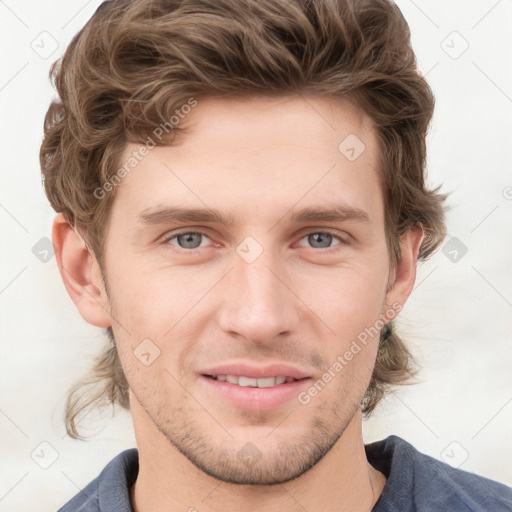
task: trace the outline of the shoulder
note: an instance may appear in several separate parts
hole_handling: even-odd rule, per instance
[[[135,481],[138,473],[138,453],[137,449],[133,448],[124,451],[112,459],[98,476],[61,508],[57,512],[101,512],[105,511],[114,512],[133,512],[130,501],[130,488]]]
[[[369,462],[386,476],[388,480],[374,510],[378,512],[397,511],[448,510],[455,512],[512,511],[512,488],[481,476],[453,467],[420,452],[410,444],[397,436],[392,436],[380,441],[365,446]]]

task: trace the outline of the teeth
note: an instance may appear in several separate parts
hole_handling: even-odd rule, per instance
[[[260,378],[251,378],[244,376],[222,375],[212,376],[212,377],[217,380],[234,384],[244,387],[254,387],[265,388],[274,386],[282,384],[286,382],[291,382],[296,380],[296,379],[289,377],[280,376],[276,377]]]
[[[248,387],[254,387],[258,386],[258,379],[254,378],[249,378],[244,376],[240,376],[239,378],[238,376],[238,384],[239,386]]]
[[[271,387],[277,384],[277,378],[273,377],[268,377],[270,378],[258,378],[257,381],[257,386],[261,388],[267,387]]]

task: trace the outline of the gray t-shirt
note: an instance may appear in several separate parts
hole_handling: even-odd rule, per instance
[[[512,512],[512,488],[469,472],[453,468],[449,465],[421,453],[410,444],[395,435],[364,446],[369,463],[386,476],[387,481],[383,491],[372,512]],[[138,449],[129,449],[116,456],[104,469],[102,473],[57,512],[133,512],[130,500],[130,488],[135,482],[138,472]]]

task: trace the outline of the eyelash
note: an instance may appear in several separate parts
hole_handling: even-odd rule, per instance
[[[337,239],[340,243],[332,247],[327,248],[323,249],[317,249],[317,251],[325,254],[330,253],[337,250],[340,246],[344,246],[348,244],[348,242],[333,231],[328,229],[324,229],[322,230],[317,230],[308,232],[301,236],[300,240],[301,240],[313,234],[327,234],[332,236]],[[192,249],[186,249],[180,248],[171,244],[170,245],[170,241],[180,236],[188,234],[196,234],[201,235],[207,238],[211,238],[207,234],[201,231],[184,231],[175,233],[170,236],[166,236],[163,241],[163,243],[169,246],[177,252],[182,253],[193,253],[203,247],[200,247]],[[316,248],[309,247],[314,250]]]

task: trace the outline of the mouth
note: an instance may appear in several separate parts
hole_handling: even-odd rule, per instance
[[[204,376],[217,381],[226,382],[243,387],[264,388],[269,388],[287,383],[294,382],[301,379],[296,379],[292,377],[280,376],[272,377],[256,378],[244,376],[232,375],[204,375]]]
[[[253,377],[241,375],[219,374],[201,374],[199,381],[209,404],[217,403],[223,407],[227,406],[240,410],[259,412],[274,411],[284,406],[289,407],[299,403],[298,399],[299,393],[308,387],[313,380],[309,377],[297,378],[283,375],[259,377]]]

